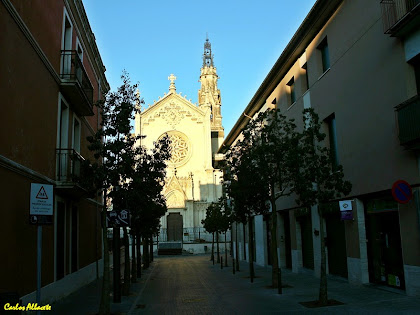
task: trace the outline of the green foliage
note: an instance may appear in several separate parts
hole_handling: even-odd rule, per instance
[[[158,232],[160,218],[167,212],[166,202],[162,193],[166,172],[166,162],[170,157],[170,151],[169,149],[170,141],[168,137],[164,137],[155,143],[154,148],[149,152],[143,147],[138,147],[138,160],[130,183],[128,187],[128,192],[127,196],[129,207],[132,211],[132,229],[139,232],[142,236],[150,236]]]
[[[226,153],[225,176],[226,191],[230,197],[234,199],[234,211],[239,222],[245,222],[247,216],[264,213],[268,210],[266,201],[270,200],[273,206],[278,197],[290,195],[294,188],[294,178],[297,162],[299,135],[296,131],[296,126],[293,120],[289,120],[277,110],[268,110],[258,115],[255,119],[251,120],[243,131],[242,138]]]
[[[305,109],[303,112],[303,121],[305,126],[300,141],[300,151],[298,157],[299,163],[299,167],[295,169],[295,192],[298,194],[297,203],[306,206],[325,203],[333,199],[349,194],[352,186],[350,182],[344,180],[343,166],[339,165],[333,169],[330,150],[322,143],[325,139],[326,135],[321,132],[321,123],[318,116],[313,109]]]
[[[206,210],[206,218],[202,222],[203,225],[207,232],[211,233],[218,232],[226,232],[230,227],[232,222],[231,209],[227,204],[227,200],[222,196],[218,201],[210,204]]]
[[[133,170],[137,153],[134,147],[138,138],[131,134],[131,127],[130,123],[134,118],[136,111],[136,103],[137,99],[135,93],[137,85],[131,85],[128,75],[125,71],[121,77],[123,82],[116,92],[111,92],[106,95],[105,100],[101,101],[97,104],[102,118],[101,127],[94,136],[88,137],[89,149],[94,152],[95,161],[88,160],[84,170],[93,177],[93,190],[107,190],[116,208],[125,207],[125,203],[123,197]]]

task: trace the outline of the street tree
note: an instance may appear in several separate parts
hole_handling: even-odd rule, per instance
[[[112,199],[114,207],[120,210],[124,205],[124,192],[134,164],[135,154],[132,150],[137,139],[131,134],[131,130],[130,121],[134,119],[135,109],[135,93],[136,85],[131,85],[128,73],[124,72],[121,77],[123,84],[118,88],[116,92],[109,92],[104,99],[96,103],[101,115],[101,123],[100,128],[94,135],[87,138],[89,143],[89,148],[94,154],[94,161],[87,160],[83,166],[84,174],[88,174],[92,179],[92,190],[99,191],[103,191],[102,232],[104,248],[104,259],[103,282],[100,309],[100,314],[110,314],[110,294],[109,262],[106,220],[106,216],[108,200]]]
[[[268,206],[266,202],[269,198],[268,192],[262,178],[255,175],[264,172],[259,168],[268,166],[255,162],[255,153],[252,146],[255,141],[255,130],[247,127],[243,132],[243,138],[239,140],[226,153],[223,167],[224,171],[224,178],[226,194],[233,200],[233,215],[238,221],[248,224],[248,233],[249,239],[248,243],[249,251],[249,259],[250,279],[252,283],[254,278],[253,253],[253,216],[266,213],[268,210]]]
[[[167,212],[166,202],[162,193],[165,182],[166,172],[166,162],[170,157],[170,148],[169,150],[170,141],[168,137],[164,137],[156,142],[151,150],[147,150],[144,146],[137,146],[137,162],[130,182],[128,186],[127,202],[132,213],[132,237],[135,242],[140,242],[140,238],[144,239],[143,249],[148,249],[149,239],[158,232],[160,225],[160,218]],[[149,257],[148,252],[143,252],[147,254],[144,258],[146,269],[149,262]],[[139,271],[138,276],[141,272],[140,263],[136,266]],[[141,257],[139,251],[136,256]]]
[[[298,150],[297,146],[299,139],[299,135],[296,130],[296,126],[293,120],[289,120],[277,110],[268,110],[261,113],[254,119],[249,122],[243,132],[243,140],[238,142],[235,146],[233,151],[234,155],[231,154],[227,156],[233,161],[238,161],[247,171],[242,173],[242,181],[247,182],[248,185],[257,186],[262,192],[255,190],[251,190],[247,193],[253,194],[255,198],[263,198],[259,202],[260,204],[267,201],[271,212],[270,218],[272,265],[272,287],[279,287],[281,293],[281,270],[278,263],[277,244],[277,208],[276,203],[279,198],[291,195],[294,189],[294,171],[296,167]],[[259,213],[266,213],[267,205],[259,210]],[[230,171],[234,173],[238,171],[237,167],[231,167]],[[239,202],[235,197],[235,203]]]
[[[221,217],[221,212],[220,205],[217,203],[213,202],[207,207],[206,211],[206,215],[205,218],[200,222],[204,225],[203,226],[208,233],[212,233],[213,236],[212,241],[212,248],[211,259],[214,264],[214,234],[219,232],[218,231],[218,225],[220,221]],[[218,261],[219,263],[219,258]]]
[[[305,109],[303,112],[304,129],[300,141],[299,165],[295,170],[295,191],[298,197],[297,203],[307,207],[317,205],[320,219],[321,264],[320,269],[320,279],[319,298],[318,303],[323,306],[328,304],[327,282],[326,269],[326,256],[324,230],[323,213],[321,206],[333,200],[349,194],[352,186],[349,181],[344,180],[344,176],[343,167],[334,161],[331,152],[324,142],[326,136],[321,129],[321,123],[318,116],[313,109]]]

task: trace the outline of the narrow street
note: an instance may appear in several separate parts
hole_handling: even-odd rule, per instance
[[[307,308],[299,303],[316,300],[318,296],[319,279],[314,277],[311,272],[293,273],[289,270],[283,270],[282,274],[284,287],[282,296],[278,294],[276,289],[270,288],[271,278],[271,269],[255,266],[256,277],[254,283],[250,283],[247,263],[241,260],[240,271],[233,275],[231,260],[229,260],[229,267],[221,269],[219,264],[213,265],[208,255],[168,256],[155,258],[149,269],[143,271],[142,278],[132,285],[130,296],[123,296],[121,303],[111,303],[111,314],[277,314],[299,314],[303,313],[318,314],[357,314],[420,314],[420,299],[406,296],[404,292],[399,290],[390,291],[381,287],[369,285],[362,286],[350,285],[345,278],[328,277],[329,299],[334,299],[344,304],[319,308]],[[51,306],[53,314],[97,314],[100,301],[101,280],[98,280]]]
[[[213,266],[208,256],[179,256],[161,258],[153,265],[153,269],[148,276],[144,290],[139,296],[135,306],[138,313],[149,314],[177,313],[182,314],[214,314],[251,313],[273,312],[279,309],[275,304],[276,296],[274,290],[251,291],[249,280],[242,279],[238,281],[233,281],[232,268],[231,261],[228,267],[221,271],[219,263]],[[236,276],[240,278],[248,274],[240,271]],[[255,283],[255,286],[261,287],[261,284]]]

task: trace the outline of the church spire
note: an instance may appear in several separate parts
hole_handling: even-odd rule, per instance
[[[203,68],[206,67],[213,67],[213,56],[211,50],[211,44],[209,41],[207,33],[206,35],[206,41],[204,45],[203,62]]]
[[[201,73],[200,78],[201,87],[198,93],[199,105],[201,107],[209,107],[211,110],[211,126],[212,130],[222,130],[221,101],[220,91],[217,86],[217,81],[219,78],[217,74],[216,69],[214,66],[214,56],[212,52],[211,44],[207,35],[206,40],[204,44],[203,65],[201,69]]]

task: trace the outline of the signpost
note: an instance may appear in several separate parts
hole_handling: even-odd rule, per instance
[[[108,228],[115,227],[119,228],[122,227],[129,227],[130,225],[130,215],[129,210],[124,210],[118,211],[112,210],[114,211],[108,211],[106,212],[107,218],[107,226]]]
[[[114,267],[113,271],[114,283],[114,293],[113,297],[114,303],[120,303],[121,301],[120,273],[120,268],[114,266],[120,266],[120,227],[130,227],[130,215],[129,210],[122,210],[118,211],[114,210],[112,211],[107,211],[106,214],[107,218],[106,222],[107,228],[113,228],[113,259]]]
[[[40,306],[41,302],[41,280],[42,248],[42,224],[48,224],[52,223],[53,207],[53,185],[47,185],[43,184],[31,183],[30,200],[30,222],[37,225],[37,285],[36,301]],[[36,312],[40,315],[40,310]]]
[[[398,180],[393,184],[392,189],[392,194],[395,200],[399,203],[403,204],[407,203],[412,199],[413,195],[411,187],[406,181],[402,180]]]
[[[341,216],[341,220],[353,220],[352,205],[352,200],[346,200],[342,201],[339,201],[340,210]]]

